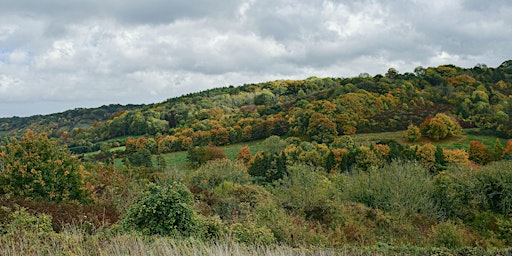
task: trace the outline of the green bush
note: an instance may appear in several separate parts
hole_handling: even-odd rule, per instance
[[[340,187],[341,187],[341,198],[345,201],[357,202],[362,203],[370,207],[398,213],[402,216],[406,216],[416,213],[425,214],[429,216],[434,216],[437,214],[436,207],[432,198],[434,190],[433,181],[427,169],[417,162],[409,162],[393,161],[392,163],[381,168],[372,173],[364,172],[355,172],[342,176]]]
[[[439,223],[437,226],[432,227],[433,241],[434,245],[439,247],[443,247],[451,249],[459,248],[463,245],[463,241],[459,234],[457,226],[450,222]]]
[[[192,178],[192,187],[201,191],[207,190],[211,190],[221,184],[222,182],[227,181],[241,184],[245,184],[251,182],[251,178],[242,162],[229,160],[230,159],[218,159],[206,163],[199,168],[194,174]]]
[[[190,236],[195,234],[198,223],[197,217],[192,207],[193,203],[193,198],[191,193],[185,186],[180,183],[175,183],[167,185],[159,185],[151,183],[147,185],[146,189],[135,201],[131,206],[123,220],[123,227],[126,229],[133,229],[141,232],[144,234],[173,235],[178,236]]]
[[[4,215],[0,223],[0,234],[4,234],[10,236],[17,234],[21,232],[27,232],[37,234],[42,234],[50,232],[53,232],[52,224],[52,220],[51,216],[45,214],[41,214],[35,215],[31,214],[24,208],[20,208],[13,211],[13,210],[6,207],[1,207],[0,209],[1,215]]]
[[[422,135],[420,130],[417,126],[410,124],[412,125],[409,125],[407,130],[404,134],[406,141],[411,142],[416,142],[420,140]]]
[[[284,178],[280,183],[270,190],[278,199],[285,209],[288,209],[296,213],[303,215],[309,219],[313,220],[326,222],[332,217],[333,209],[333,201],[337,192],[334,185],[325,175],[323,169],[316,169],[312,167],[304,165],[296,165],[289,168],[289,175]]]
[[[230,226],[230,231],[231,235],[236,242],[248,244],[259,245],[270,245],[274,243],[275,239],[271,230],[265,227],[257,227],[254,223],[248,222],[250,223],[236,223]]]

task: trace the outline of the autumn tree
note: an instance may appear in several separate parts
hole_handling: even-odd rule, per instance
[[[337,135],[336,124],[330,120],[322,114],[318,113],[314,113],[311,117],[309,121],[309,125],[307,131],[308,135],[314,140],[320,143],[331,143],[335,139]]]
[[[199,147],[192,147],[188,150],[187,159],[192,166],[200,166],[205,163],[211,160],[226,158],[226,156],[224,152],[218,148],[214,146],[201,146]]]
[[[411,142],[416,142],[420,140],[421,138],[421,133],[420,129],[416,126],[411,124],[412,125],[409,125],[407,130],[404,135],[406,141]]]
[[[73,201],[84,202],[88,200],[88,190],[84,187],[83,176],[84,168],[80,161],[71,155],[65,150],[57,145],[56,141],[48,138],[46,135],[33,133],[30,129],[22,136],[21,140],[12,138],[5,148],[5,151],[0,152],[0,193],[34,199],[44,199],[52,201]]]
[[[229,144],[230,139],[230,135],[227,129],[223,127],[218,128],[220,129],[214,129],[210,131],[211,133],[211,140],[214,145],[220,146]]]
[[[470,160],[478,164],[482,164],[483,165],[489,163],[491,159],[491,156],[488,149],[482,142],[478,141],[471,141],[470,143],[469,156],[469,160]]]
[[[239,152],[238,150],[237,160],[242,162],[245,166],[249,166],[252,157],[251,155],[250,148],[247,146],[243,146],[245,147],[240,148]]]
[[[461,127],[455,119],[445,114],[439,113],[435,117],[431,117],[424,120],[420,126],[420,129],[423,135],[424,135],[435,140],[438,140],[453,136],[459,135],[463,129]]]

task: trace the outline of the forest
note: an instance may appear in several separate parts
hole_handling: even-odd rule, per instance
[[[444,65],[436,67],[417,67],[411,72],[401,73],[392,67],[383,75],[371,76],[365,73],[349,78],[324,78],[312,77],[302,80],[281,80],[211,89],[145,105],[112,105],[91,109],[77,109],[45,116],[0,118],[0,255],[76,254],[80,255],[243,254],[276,255],[297,253],[301,255],[410,255],[509,255],[512,243],[512,59],[494,68],[481,63],[472,68]]]

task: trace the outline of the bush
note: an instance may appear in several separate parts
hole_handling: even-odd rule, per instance
[[[227,181],[241,184],[245,184],[251,182],[251,178],[247,171],[247,168],[239,161],[234,161],[227,159],[216,159],[218,160],[213,160],[203,165],[197,170],[193,176],[192,181],[192,187],[196,188],[200,190],[211,190],[219,185],[223,182]]]
[[[6,207],[0,207],[0,215],[4,215],[0,223],[0,234],[13,235],[17,233],[24,232],[29,232],[37,234],[42,234],[50,232],[53,232],[52,224],[52,220],[51,216],[44,214],[33,215],[28,212],[26,208],[20,208],[14,211]]]
[[[469,155],[469,159],[478,164],[480,164],[484,165],[490,162],[491,160],[491,156],[488,149],[484,144],[479,141],[471,141],[470,144]]]
[[[445,247],[451,249],[460,248],[463,244],[462,238],[459,236],[457,227],[450,222],[446,222],[437,225],[432,228],[433,238],[434,245],[441,247]]]
[[[235,241],[241,243],[259,245],[270,245],[274,243],[275,239],[271,230],[265,227],[259,227],[252,223],[234,223],[230,228],[230,232]]]
[[[453,136],[459,135],[462,131],[461,127],[455,119],[445,114],[439,113],[435,117],[431,117],[424,120],[420,125],[420,129],[423,135],[435,140],[438,140]]]
[[[289,175],[282,180],[280,185],[275,187],[271,191],[278,199],[285,209],[289,209],[310,219],[318,221],[328,221],[332,216],[332,212],[333,200],[337,191],[333,183],[324,175],[324,171],[316,170],[312,167],[302,165],[290,166]]]
[[[194,235],[198,224],[197,217],[192,207],[194,201],[191,193],[185,186],[179,183],[175,183],[168,185],[157,185],[152,183],[147,185],[146,189],[135,201],[128,211],[123,220],[123,227],[126,229],[133,229],[148,235],[155,234],[164,235],[187,236]]]
[[[405,162],[395,161],[379,169],[372,173],[364,172],[356,172],[342,176],[341,183],[341,198],[345,201],[359,202],[376,209],[381,209],[387,211],[392,211],[403,216],[408,216],[415,213],[424,214],[433,217],[437,215],[436,207],[432,198],[434,190],[433,182],[428,169],[415,162]]]

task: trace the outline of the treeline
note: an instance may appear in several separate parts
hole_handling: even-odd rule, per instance
[[[223,145],[266,138],[273,135],[292,136],[321,143],[329,143],[338,135],[373,132],[404,130],[411,124],[418,126],[427,118],[442,112],[452,116],[465,128],[474,127],[505,138],[512,136],[512,124],[509,119],[512,114],[512,72],[511,61],[507,61],[495,69],[480,65],[470,69],[465,69],[450,65],[426,68],[419,67],[412,73],[401,74],[392,68],[384,75],[370,76],[366,74],[351,78],[311,78],[294,81],[286,80],[235,87],[218,88],[175,98],[162,103],[129,111],[122,110],[113,115],[109,120],[95,123],[91,128],[60,132],[71,148],[86,149],[97,142],[117,137],[147,135],[163,140],[161,152],[186,150],[192,146]]]

